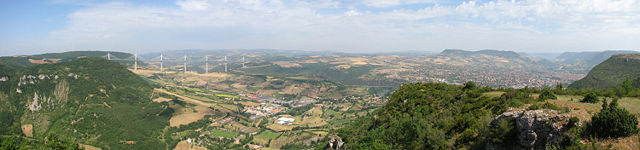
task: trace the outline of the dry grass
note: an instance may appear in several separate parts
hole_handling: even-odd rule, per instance
[[[204,102],[197,100],[196,100],[173,93],[167,91],[163,89],[154,89],[154,91],[164,93],[175,96],[189,103],[191,103],[196,105],[198,106],[194,107],[197,112],[189,111],[186,109],[176,111],[170,120],[170,126],[174,127],[177,126],[184,124],[188,124],[204,118],[205,115],[213,114],[213,111],[209,109],[209,107],[213,107],[213,104]]]
[[[482,96],[493,97],[499,97],[506,92],[500,91],[490,91],[492,92],[487,92],[482,94]]]
[[[82,149],[87,150],[101,150],[101,148],[89,145],[81,144],[79,144]]]
[[[230,86],[237,89],[245,89],[249,86],[248,85],[244,85],[239,83],[235,83]]]
[[[329,134],[329,132],[323,131],[310,131],[313,133],[319,135],[325,136]],[[306,129],[305,131],[307,131]]]
[[[292,68],[297,67],[295,68],[299,67],[303,67],[299,64],[287,61],[275,61],[273,62],[272,63],[280,66],[284,68]]]
[[[158,97],[158,98],[151,100],[154,102],[164,102],[171,101],[171,99],[163,97]]]
[[[182,114],[176,115],[170,118],[170,126],[172,127],[176,127],[181,125],[185,125],[196,121],[201,119],[204,118],[205,115],[200,113],[186,113]]]
[[[43,64],[50,63],[43,60],[28,59],[29,62],[36,64]]]
[[[302,60],[304,61],[299,61],[299,63],[318,63],[318,61],[312,60]]]
[[[213,107],[214,105],[210,103],[203,102],[199,100],[195,100],[188,97],[183,96],[173,93],[169,92],[164,89],[154,89],[154,91],[159,92],[165,93],[170,95],[175,96],[182,99],[183,100],[190,103],[203,106],[209,107]]]
[[[303,125],[308,125],[310,127],[315,127],[322,126],[328,124],[325,120],[319,117],[315,116],[311,117],[304,117],[303,121],[300,123]]]
[[[220,110],[227,112],[234,112],[238,110],[238,107],[234,105],[224,104],[216,104],[217,107],[215,107],[216,109],[223,108]]]
[[[349,65],[338,65],[333,67],[332,68],[332,69],[341,70],[346,70],[352,67]]]
[[[280,93],[283,94],[288,94],[297,95],[303,92],[309,88],[306,87],[310,87],[310,85],[304,84],[297,84],[299,85],[293,84],[295,85],[291,85],[287,86],[283,89],[282,89]]]
[[[128,69],[132,72],[139,75],[146,76],[146,77],[153,76],[154,73],[160,73],[160,71],[158,70],[144,70],[140,69],[136,70],[132,69]]]
[[[213,110],[212,112],[208,107],[201,106],[198,106],[194,107],[197,112],[193,111],[189,108],[186,108],[180,109],[174,113],[170,120],[170,126],[172,127],[176,127],[181,125],[185,125],[202,119],[206,115],[213,114]]]
[[[271,124],[267,126],[267,128],[277,132],[284,131],[292,130],[294,127],[295,126],[287,125],[275,124]]]
[[[618,101],[619,103],[619,105],[628,110],[632,113],[637,114],[635,115],[640,114],[640,99],[637,98],[625,97]]]
[[[582,96],[562,95],[558,95],[558,100],[548,100],[548,102],[553,103],[557,105],[562,107],[579,108],[578,114],[574,114],[576,113],[572,112],[577,110],[572,110],[571,114],[574,115],[582,120],[586,120],[590,119],[591,115],[596,112],[600,111],[603,102],[595,103],[583,103],[579,101],[584,98]],[[624,108],[633,114],[640,115],[640,99],[636,98],[625,97],[617,101],[620,107]],[[610,102],[613,99],[609,98],[606,99]],[[584,113],[579,112],[584,110]]]
[[[175,150],[207,150],[206,148],[199,146],[190,144],[185,140],[180,142],[179,142],[174,149]]]
[[[636,135],[632,136],[623,138],[613,139],[602,140],[597,142],[599,145],[607,147],[607,146],[611,145],[611,148],[614,149],[619,150],[623,150],[640,149],[640,144],[637,142],[640,141],[640,135]]]
[[[369,60],[368,58],[360,57],[347,57],[349,58],[344,58],[338,59],[338,61],[347,62],[351,65],[365,65],[369,63],[365,62]]]
[[[268,140],[263,139],[259,138],[254,138],[253,141],[254,142],[257,144],[261,145],[265,145],[268,144]]]
[[[603,102],[595,103],[586,103],[578,102],[584,97],[580,96],[558,95],[558,100],[548,100],[547,102],[553,103],[559,106],[564,107],[569,107],[572,109],[569,113],[570,116],[577,117],[582,121],[586,121],[590,120],[593,114],[600,111]],[[610,145],[612,149],[640,149],[640,144],[637,142],[640,141],[640,135],[634,135],[634,136],[622,138],[614,139],[609,139],[598,141],[597,144],[606,147]],[[636,98],[624,97],[618,101],[620,107],[624,108],[630,112],[638,117],[640,117],[640,99]],[[610,101],[609,102],[613,99],[610,98],[606,98]],[[579,110],[575,110],[574,108],[579,108]],[[573,99],[573,101],[570,100]]]
[[[239,103],[245,106],[258,106],[262,105],[259,103],[247,101],[239,101],[235,103]]]
[[[28,137],[33,137],[33,125],[31,124],[26,124],[21,126],[22,131],[24,134],[25,135]]]
[[[220,73],[217,72],[213,73],[209,73],[203,74],[199,74],[199,76],[208,77],[223,78],[225,78],[230,76],[230,74],[226,73]]]
[[[294,141],[298,140],[302,140],[308,138],[313,135],[307,133],[302,133],[299,135],[288,135],[284,134],[278,138],[272,140],[269,146],[271,148],[279,148],[287,144],[294,143]]]

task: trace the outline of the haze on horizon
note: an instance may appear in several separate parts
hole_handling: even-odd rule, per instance
[[[216,0],[167,0],[151,1],[145,0],[129,1],[109,0],[105,1],[79,0],[38,0],[34,1],[4,1],[0,3],[0,56],[83,50],[110,50],[130,52],[148,52],[173,49],[290,49],[320,51],[367,52],[385,52],[415,50],[438,51],[449,48],[473,50],[486,49],[509,50],[534,53],[545,52],[640,49],[640,1],[634,0],[522,0],[452,1],[430,0],[373,0],[351,1],[317,0],[271,0],[257,1],[235,0],[222,1]]]

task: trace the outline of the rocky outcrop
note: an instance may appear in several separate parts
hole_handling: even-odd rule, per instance
[[[330,139],[326,147],[328,149],[334,149],[336,150],[343,149],[343,147],[344,143],[340,137],[335,136],[331,136],[329,137]]]
[[[515,122],[516,137],[512,138],[517,138],[517,142],[511,143],[506,143],[498,144],[489,142],[486,147],[486,149],[494,150],[495,149],[544,149],[547,144],[553,145],[558,144],[569,121],[569,116],[565,114],[560,114],[559,112],[552,110],[531,110],[527,111],[522,111],[506,112],[498,116],[491,121],[491,126],[496,126],[502,120],[511,121]]]

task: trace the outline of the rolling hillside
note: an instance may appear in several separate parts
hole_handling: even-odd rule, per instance
[[[0,115],[2,119],[0,135],[20,135],[36,139],[40,139],[50,134],[54,134],[64,137],[69,137],[77,139],[79,143],[109,149],[163,149],[167,146],[158,138],[163,128],[168,125],[169,116],[161,115],[167,106],[163,103],[156,103],[151,101],[152,85],[130,71],[122,64],[104,59],[95,58],[83,58],[67,62],[43,64],[15,70],[15,72],[4,71],[7,66],[0,64],[0,75],[2,88],[0,92]]]
[[[27,56],[23,55],[19,56],[14,56],[0,57],[0,63],[1,63],[13,68],[20,68],[34,66],[40,64],[52,63],[65,62],[75,60],[80,58],[93,57],[100,57],[107,58],[108,52],[111,56],[111,59],[123,63],[133,63],[132,59],[129,59],[134,55],[127,53],[118,52],[98,51],[69,51],[71,52],[55,53],[50,53],[35,55],[31,55]]]
[[[618,54],[614,55],[605,61],[595,66],[589,73],[586,77],[571,84],[568,88],[586,88],[605,89],[612,88],[620,84],[628,78],[632,80],[640,77],[640,54]]]
[[[523,68],[527,69],[540,68],[551,68],[556,65],[552,62],[543,59],[539,59],[531,57],[522,56],[515,52],[511,51],[489,50],[470,51],[462,50],[448,49],[443,51],[437,55],[432,57],[433,62],[437,63],[441,63],[451,65],[460,65],[477,67],[480,66],[505,67],[508,68]]]
[[[634,53],[638,53],[637,51],[621,50],[617,51],[611,50],[607,50],[609,51],[595,52],[566,52],[561,54],[560,56],[556,57],[556,60],[562,63],[568,64],[583,63],[593,66],[594,66],[604,61],[613,55],[617,54]]]

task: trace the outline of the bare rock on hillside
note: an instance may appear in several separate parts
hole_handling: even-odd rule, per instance
[[[326,147],[328,149],[333,149],[338,150],[343,148],[344,143],[340,137],[336,136],[331,136],[329,137],[330,139]]]
[[[512,138],[517,138],[517,142],[511,143],[498,144],[489,142],[486,147],[486,149],[494,150],[495,149],[544,149],[547,144],[554,145],[560,143],[560,138],[564,132],[568,124],[569,116],[566,114],[562,114],[553,110],[531,110],[527,111],[522,111],[506,112],[498,116],[492,120],[490,126],[497,126],[501,120],[511,121],[515,122],[516,137]]]

